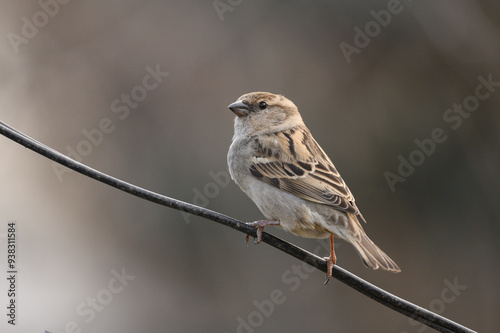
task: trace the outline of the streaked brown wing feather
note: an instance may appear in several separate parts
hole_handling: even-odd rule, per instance
[[[333,164],[305,127],[301,127],[273,134],[268,137],[255,138],[257,152],[253,159],[253,163],[250,169],[252,175],[261,180],[307,201],[328,205],[338,210],[358,215],[359,211],[355,204],[353,196]],[[270,151],[275,152],[270,155]]]

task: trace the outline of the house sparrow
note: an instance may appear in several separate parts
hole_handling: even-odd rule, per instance
[[[330,256],[326,258],[328,264],[327,283],[336,260],[333,244],[335,236],[344,239],[355,247],[365,265],[374,269],[380,268],[394,272],[401,272],[396,263],[391,259],[368,238],[361,225],[358,218],[366,222],[355,203],[353,195],[329,158],[314,139],[302,119],[297,107],[288,99],[283,96],[265,92],[253,92],[242,96],[228,107],[235,115],[234,135],[228,154],[228,164],[231,177],[237,184],[255,203],[267,219],[250,223],[257,228],[256,244],[261,241],[263,227],[271,225],[278,225],[282,228],[299,236],[314,238],[330,238]]]

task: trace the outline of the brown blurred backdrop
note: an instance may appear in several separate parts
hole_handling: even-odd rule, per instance
[[[370,237],[402,267],[401,275],[365,269],[351,245],[338,242],[338,264],[384,289],[481,332],[499,331],[499,281],[500,117],[500,7],[497,2],[373,1],[217,1],[70,1],[4,1],[0,6],[0,55],[0,119],[64,154],[74,149],[85,164],[132,183],[178,199],[199,204],[248,222],[263,217],[250,200],[227,177],[226,155],[232,135],[233,115],[226,107],[244,93],[261,90],[284,94],[298,106],[308,127],[342,173],[368,222],[365,228]],[[0,267],[5,271],[6,222],[17,221],[19,246],[18,321],[15,328],[7,324],[2,310],[1,332],[223,332],[333,331],[338,332],[421,332],[425,329],[335,280],[323,286],[324,275],[265,245],[245,247],[243,235],[225,227],[135,198],[65,169],[1,136]],[[270,227],[267,231],[323,256],[325,241],[303,239]],[[7,280],[0,279],[1,304],[6,304]],[[434,129],[442,130],[441,142],[430,144]],[[389,172],[400,177],[391,190],[386,178]],[[402,159],[419,164],[412,169],[398,168]],[[426,143],[427,154],[420,152],[415,140]]]

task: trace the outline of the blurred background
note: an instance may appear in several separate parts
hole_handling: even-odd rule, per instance
[[[382,288],[482,333],[499,331],[499,270],[500,128],[500,5],[493,1],[456,1],[452,3],[428,1],[236,1],[70,1],[4,1],[0,6],[0,119],[30,136],[97,169],[131,183],[247,221],[263,218],[257,208],[228,177],[226,156],[233,132],[233,115],[226,106],[251,90],[285,94],[298,106],[308,127],[344,177],[368,223],[365,232],[403,268],[400,275],[366,269],[350,244],[337,242],[338,265]],[[373,301],[334,279],[324,287],[324,274],[305,267],[298,261],[264,244],[245,246],[244,235],[216,223],[143,201],[61,167],[1,136],[0,211],[1,270],[6,274],[6,223],[17,221],[18,254],[18,325],[8,325],[2,311],[1,332],[273,332],[281,331],[392,332],[433,331]],[[327,240],[303,239],[271,227],[266,231],[326,257]],[[7,304],[7,280],[0,279],[1,304]],[[435,129],[442,130],[441,142],[428,143]],[[414,142],[427,142],[427,154]]]

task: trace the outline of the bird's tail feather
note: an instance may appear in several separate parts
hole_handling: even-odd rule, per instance
[[[361,237],[355,241],[351,242],[357,250],[360,255],[362,260],[365,265],[374,269],[382,268],[382,269],[396,273],[401,271],[397,264],[386,254],[376,245],[374,244],[364,232],[362,232]]]

